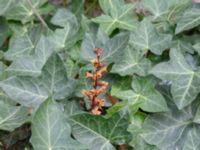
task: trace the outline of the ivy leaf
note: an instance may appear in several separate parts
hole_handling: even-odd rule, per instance
[[[118,92],[128,90],[131,88],[131,84],[132,78],[130,77],[115,77],[113,80],[113,81],[110,93],[111,93],[112,96],[115,96]]]
[[[111,39],[106,42],[106,43],[103,47],[103,52],[101,57],[100,60],[101,61],[106,63],[106,65],[110,65],[109,64],[117,61],[121,56],[123,52],[123,50],[126,46],[128,42],[129,36],[129,34],[127,33],[121,33],[117,35]]]
[[[128,104],[131,109],[132,106],[135,110],[134,105],[138,105],[139,107],[145,111],[152,112],[157,112],[168,111],[168,108],[164,98],[162,96],[155,88],[156,81],[155,78],[149,76],[144,78],[134,77],[132,81],[132,86],[133,90],[121,91],[115,95],[117,97],[124,100],[128,100]]]
[[[22,106],[10,105],[12,104],[8,103],[9,99],[8,100],[7,96],[0,96],[1,99],[0,104],[0,129],[3,130],[12,131],[16,128],[21,126],[23,124],[28,121],[28,119],[27,108],[26,108]]]
[[[96,47],[103,47],[109,39],[108,35],[104,33],[101,29],[95,30],[97,29],[93,29],[88,32],[86,32],[82,43],[81,45],[81,49],[80,56],[81,60],[86,61],[88,61],[94,58],[95,58],[95,53],[94,55],[93,49]]]
[[[48,96],[52,95],[57,99],[62,99],[69,96],[73,91],[76,82],[72,81],[68,82],[68,80],[66,76],[65,68],[62,61],[61,61],[60,57],[54,54],[49,59],[44,67],[42,71],[42,75],[36,78],[32,77],[11,77],[6,80],[2,81],[1,81],[0,85],[6,93],[9,96],[14,100],[26,106],[30,106],[35,107],[42,103]]]
[[[180,13],[182,11],[188,6],[192,3],[191,2],[190,0],[170,0],[166,1],[166,0],[161,1],[159,0],[142,0],[141,3],[153,16],[153,19],[157,21],[174,21],[175,18],[176,20],[176,15]]]
[[[6,40],[8,31],[9,31],[7,22],[4,20],[6,19],[0,18],[0,47],[1,47],[5,40]],[[1,15],[1,11],[0,13]]]
[[[199,137],[200,129],[198,125],[192,122],[196,108],[194,106],[198,105],[197,103],[193,103],[193,104],[185,108],[186,109],[179,110],[173,105],[171,103],[171,108],[170,106],[171,111],[164,113],[160,113],[149,115],[145,121],[143,125],[143,131],[142,136],[145,140],[147,143],[155,145],[160,149],[166,150],[171,149],[194,149],[199,146],[199,142],[196,140],[200,138]]]
[[[132,117],[131,123],[128,128],[127,130],[132,134],[132,139],[130,143],[128,144],[131,145],[134,149],[143,150],[159,150],[156,147],[156,146],[151,145],[145,142],[145,141],[141,136],[141,132],[142,134],[143,130],[142,126],[146,116],[145,115],[144,113],[138,112]]]
[[[105,14],[110,14],[112,10],[116,9],[123,5],[124,5],[124,1],[122,0],[99,0],[99,4],[101,8]]]
[[[170,52],[170,61],[161,63],[155,66],[150,72],[159,78],[163,80],[165,80],[172,81],[172,85],[171,90],[173,97],[174,101],[179,109],[181,109],[190,104],[196,97],[200,91],[200,86],[199,88],[200,80],[200,72],[199,68],[194,69],[194,68],[187,63],[184,57],[180,51],[176,49],[171,49]]]
[[[125,4],[123,5],[122,5],[116,9],[111,10],[110,15],[102,15],[91,20],[94,21],[96,23],[100,24],[100,28],[108,34],[111,34],[113,30],[117,28],[129,30],[134,30],[136,28],[137,24],[137,22],[135,18],[129,13],[133,10],[134,6],[133,4]]]
[[[182,32],[193,28],[199,25],[200,23],[200,18],[199,13],[200,15],[200,9],[198,8],[190,8],[186,10],[177,21],[177,25],[175,33],[177,34]]]
[[[98,149],[107,150],[115,150],[115,147],[111,144],[123,144],[128,134],[126,130],[127,125],[127,121],[124,115],[121,116],[117,114],[112,117],[113,118],[106,119],[101,116],[96,116],[89,114],[83,113],[85,114],[79,114],[71,116],[69,119],[72,126],[72,133],[75,138],[80,142],[88,145],[89,149],[90,150],[96,149],[98,146]]]
[[[47,1],[48,0],[44,0],[38,1],[39,0],[31,1],[31,7],[30,4],[26,1],[28,0],[21,0],[16,3],[13,3],[12,0],[8,0],[10,1],[7,4],[7,8],[5,12],[4,13],[4,17],[5,15],[7,19],[14,20],[19,20],[24,24],[34,19],[34,13],[32,9],[33,6],[38,13],[38,14],[42,15],[43,14],[42,9],[44,5]],[[49,7],[49,10],[46,12],[44,13],[48,13],[52,8],[53,7]],[[46,4],[49,5],[51,4]],[[9,4],[10,3],[12,4]]]
[[[136,49],[138,49],[144,51],[144,53],[148,50],[149,50],[156,54],[160,55],[165,49],[169,48],[170,44],[171,44],[172,36],[169,34],[165,34],[159,33],[148,19],[144,19],[140,24],[136,31],[134,32],[130,35],[130,44]]]
[[[194,120],[192,120],[196,123],[199,123],[200,125],[200,105],[197,109],[196,113],[195,114]]]
[[[24,58],[22,57],[28,56],[33,52],[34,48],[35,48],[39,38],[40,38],[42,30],[42,27],[38,26],[34,28],[33,28],[29,31],[21,35],[17,34],[14,34],[10,40],[8,52],[7,50],[4,57],[8,60],[15,60],[19,58]]]
[[[48,90],[42,85],[41,85],[39,80],[33,78],[27,77],[11,77],[3,81],[1,81],[0,85],[1,87],[6,93],[10,98],[18,102],[23,105],[28,106],[35,106],[39,104],[48,97]]]
[[[75,78],[79,71],[79,67],[77,63],[72,60],[73,59],[68,58],[65,63],[67,71],[67,74],[68,78]]]
[[[110,39],[109,40],[106,34],[101,31],[97,31],[97,36],[94,36],[94,34],[86,34],[86,38],[83,42],[81,48],[81,56],[80,56],[82,60],[87,61],[91,60],[91,59],[95,58],[95,55],[93,51],[93,48],[97,47],[101,47],[103,50],[102,56],[101,56],[100,60],[108,65],[113,62],[117,62],[115,61],[120,57],[123,52],[122,50],[125,48],[127,43],[128,43],[128,39],[129,37],[127,33],[121,33],[117,35]],[[102,39],[105,37],[107,39]]]
[[[68,24],[69,24],[73,25],[78,26],[78,23],[75,15],[71,12],[66,9],[62,8],[60,9],[58,9],[54,16],[51,18],[51,23],[55,24],[53,25],[57,25],[63,27],[64,27]]]
[[[59,108],[57,104],[50,98],[49,98],[42,104],[35,114],[32,121],[32,131],[31,142],[35,150],[36,149],[44,150],[57,149],[70,150],[75,149],[73,150],[80,149],[86,149],[82,145],[73,139],[71,137],[71,130],[70,126],[66,120],[63,113]]]
[[[16,1],[12,0],[1,0],[0,3],[0,14],[1,16],[5,14],[6,12],[10,7],[10,6],[14,5],[14,2]]]
[[[53,33],[50,37],[50,41],[55,44],[58,51],[65,48],[66,49],[70,48],[80,39],[82,35],[79,29],[79,26],[75,15],[66,9],[62,8],[64,9],[58,9],[58,10],[54,16],[52,17],[51,22],[52,23],[55,25],[63,27],[62,29],[56,29],[54,35]]]
[[[200,43],[195,43],[197,44],[193,45],[193,47],[196,51],[196,53],[197,51],[200,56]]]
[[[124,50],[123,54],[119,60],[113,66],[111,70],[111,72],[120,74],[122,76],[129,75],[133,75],[134,73],[139,75],[144,76],[148,73],[147,72],[151,66],[151,62],[147,59],[143,57],[143,54],[139,51],[134,49],[130,46],[126,46],[128,47]]]
[[[53,51],[54,48],[47,37],[41,36],[40,40],[39,41],[36,46],[34,54],[29,56],[17,59],[8,67],[7,71],[13,74],[21,75],[26,76],[38,76],[41,74],[41,70],[44,65],[48,59],[51,55]]]

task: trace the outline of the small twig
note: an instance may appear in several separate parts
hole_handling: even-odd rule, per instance
[[[106,93],[105,96],[110,102],[112,105],[116,104],[119,100],[115,97],[110,95],[109,93]]]
[[[63,0],[63,4],[65,8],[67,5],[67,0]]]
[[[37,17],[41,22],[44,27],[48,28],[48,26],[41,16],[39,14],[33,5],[30,0],[27,0],[28,3],[32,9],[32,10]]]

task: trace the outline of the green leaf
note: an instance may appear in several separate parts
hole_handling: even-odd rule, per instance
[[[191,2],[190,0],[157,0],[142,0],[141,3],[153,16],[153,19],[157,21],[167,21],[171,22],[175,20],[177,15],[181,12],[188,6],[192,3]]]
[[[36,78],[32,77],[11,77],[6,80],[2,81],[1,81],[0,85],[6,93],[7,94],[14,100],[26,106],[37,106],[43,102],[48,96],[52,95],[57,99],[62,99],[66,97],[70,96],[74,89],[75,83],[72,79],[69,83],[68,81],[64,65],[60,58],[60,57],[55,54],[49,58],[49,59],[44,67],[42,71],[42,75]]]
[[[192,120],[196,123],[199,123],[200,125],[200,105],[197,109],[196,113],[195,114],[194,120]]]
[[[135,16],[130,15],[130,12],[133,10],[134,6],[133,4],[124,4],[119,7],[114,9],[109,9],[111,10],[110,15],[102,15],[91,20],[93,21],[99,24],[100,24],[100,28],[108,34],[111,34],[113,30],[117,28],[129,30],[133,30],[135,29],[137,25],[137,20],[133,17]]]
[[[122,0],[99,0],[99,4],[101,8],[104,12],[106,14],[110,14],[113,9],[116,9],[123,5],[124,5],[124,1]]]
[[[123,50],[126,46],[128,42],[129,36],[129,34],[125,33],[121,33],[117,35],[111,39],[106,42],[106,43],[103,47],[103,52],[101,57],[100,60],[101,61],[106,63],[106,65],[110,65],[108,64],[115,62],[120,58],[123,53]]]
[[[71,116],[69,119],[71,123],[72,127],[72,133],[75,138],[82,143],[87,145],[89,148],[89,150],[92,150],[97,148],[103,150],[115,150],[115,147],[111,144],[121,144],[125,143],[125,139],[128,134],[126,130],[127,124],[128,123],[125,117],[126,116],[121,116],[117,114],[108,119],[106,119],[101,116],[96,116],[89,114],[84,113],[86,114],[79,114]]]
[[[136,77],[134,77],[132,81],[132,86],[133,90],[121,91],[115,95],[117,96],[117,97],[124,100],[128,100],[128,105],[130,108],[135,106],[133,105],[135,105],[139,107],[145,111],[152,112],[157,112],[168,111],[168,108],[164,98],[163,97],[154,87],[156,82],[155,78],[149,77],[142,78]]]
[[[6,40],[8,32],[9,31],[7,22],[2,18],[0,18],[0,47],[1,47],[5,40]],[[1,15],[1,11],[0,13]]]
[[[48,59],[51,55],[53,51],[54,47],[53,47],[54,45],[50,43],[49,39],[47,37],[41,36],[40,40],[39,41],[36,46],[35,51],[36,52],[32,55],[17,59],[8,67],[7,71],[13,74],[21,75],[26,76],[38,76],[41,74],[41,70],[44,65]]]
[[[39,38],[40,40],[41,33],[43,29],[41,26],[37,26],[33,28],[27,32],[21,35],[17,34],[14,34],[10,40],[9,44],[9,48],[7,52],[6,50],[5,57],[8,60],[15,60],[19,58],[24,58],[22,57],[28,56],[32,53],[33,53],[34,48],[35,48],[38,41]]]
[[[18,127],[19,127],[23,124],[28,121],[28,117],[27,108],[26,108],[22,106],[10,105],[12,104],[8,103],[9,99],[5,96],[0,96],[1,100],[0,101],[0,129],[3,130],[11,131]]]
[[[54,16],[51,18],[51,23],[54,23],[52,24],[57,25],[63,27],[67,26],[68,24],[78,26],[78,23],[75,15],[71,12],[66,9],[62,8],[60,9],[58,9]]]
[[[49,37],[50,41],[54,46],[55,44],[55,50],[58,51],[59,51],[65,48],[66,49],[70,48],[80,39],[80,35],[79,28],[69,24],[66,24],[64,28],[62,29],[56,29],[54,34],[53,34]]]
[[[177,21],[177,25],[175,33],[177,34],[182,32],[193,28],[199,25],[200,25],[200,8],[190,8],[186,10],[181,16],[182,17],[179,17]]]
[[[127,131],[128,131],[132,134],[132,138],[130,143],[128,144],[131,145],[134,149],[143,150],[159,150],[156,147],[145,142],[145,141],[141,136],[141,134],[143,131],[142,125],[146,116],[145,115],[144,113],[138,112],[132,117],[131,123],[128,128]]]
[[[130,37],[130,44],[136,49],[144,51],[144,53],[148,50],[149,50],[156,54],[160,55],[166,49],[168,49],[171,43],[172,37],[170,34],[166,34],[160,33],[156,30],[152,23],[147,19],[144,19],[140,24],[140,25],[135,32],[132,33]]]
[[[194,116],[193,116],[196,109],[196,105],[198,105],[197,103],[193,103],[193,105],[191,105],[185,108],[186,109],[179,110],[173,105],[170,106],[171,111],[164,113],[160,113],[149,115],[147,119],[145,121],[143,127],[143,131],[142,136],[145,140],[147,143],[155,145],[160,149],[164,150],[175,149],[182,149],[186,150],[186,149],[190,150],[194,149],[199,146],[199,142],[196,140],[200,138],[199,137],[200,129],[198,125],[191,122]]]
[[[79,71],[79,67],[77,63],[72,60],[73,59],[68,58],[65,63],[67,71],[67,77],[70,78],[75,78]]]
[[[92,29],[88,32],[86,32],[82,43],[81,45],[81,49],[80,56],[81,60],[89,62],[88,61],[90,60],[94,58],[95,58],[95,53],[94,55],[93,49],[96,47],[100,47],[102,48],[106,43],[107,41],[108,43],[109,37],[100,29],[97,30],[95,29],[92,30]]]
[[[85,149],[82,145],[73,139],[72,140],[71,133],[71,129],[68,123],[65,118],[63,113],[55,102],[50,98],[49,98],[42,104],[35,114],[32,121],[32,131],[31,142],[34,148],[34,149],[47,150],[60,150],[58,149],[68,150]]]
[[[196,51],[196,53],[197,51],[200,56],[200,43],[195,43],[197,44],[193,45],[193,47]]]
[[[128,40],[129,37],[127,33],[121,33],[117,35],[110,39],[108,39],[107,35],[100,30],[99,29],[96,36],[95,33],[97,32],[90,33],[86,33],[86,35],[85,39],[82,44],[81,49],[81,56],[80,56],[82,60],[87,61],[91,60],[91,59],[95,58],[95,55],[92,48],[99,47],[103,49],[103,53],[100,59],[101,61],[106,62],[107,66],[108,65],[113,62],[116,62],[117,59],[122,56],[123,50],[126,47]]]
[[[131,88],[131,84],[132,78],[128,77],[122,77],[124,78],[120,77],[115,77],[113,80],[113,81],[110,93],[111,93],[112,96],[116,96],[117,93],[121,91],[129,90]]]
[[[35,8],[35,12],[36,10],[40,16],[41,15],[43,14],[39,11],[42,9],[43,4],[47,2],[47,0],[38,1],[38,0],[31,1],[32,5],[31,3],[32,6],[30,6],[30,4],[26,1],[28,0],[19,0],[16,2],[15,3],[9,0],[10,1],[6,4],[7,5],[7,9],[5,13],[4,11],[4,15],[5,15],[7,19],[12,20],[19,20],[24,24],[34,19],[34,13],[32,9],[33,6]],[[10,2],[11,3],[12,2],[12,5],[8,3]]]
[[[143,57],[143,54],[139,51],[134,49],[130,46],[126,46],[128,47],[124,50],[123,54],[119,60],[113,66],[111,70],[111,72],[120,74],[122,76],[129,75],[133,75],[134,73],[139,75],[144,76],[146,75],[148,70],[149,70],[151,66],[151,62],[147,59]]]
[[[179,109],[181,109],[186,106],[190,104],[196,97],[200,91],[200,86],[199,88],[200,80],[200,72],[199,68],[195,68],[195,69],[187,63],[184,57],[181,52],[177,49],[171,49],[170,52],[170,61],[166,62],[163,62],[155,66],[150,72],[159,78],[163,80],[173,81],[172,82],[171,93],[172,93],[174,101]]]
[[[16,0],[1,0],[0,3],[0,14],[1,16],[5,14],[6,12],[10,7],[10,6],[14,5],[15,1]]]

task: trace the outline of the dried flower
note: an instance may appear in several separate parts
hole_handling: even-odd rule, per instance
[[[99,78],[101,78],[103,73],[107,71],[107,68],[105,64],[100,62],[100,57],[102,53],[102,49],[100,48],[94,48],[94,50],[93,50],[96,55],[96,58],[91,60],[90,62],[94,67],[94,69],[92,73],[88,72],[86,72],[85,77],[91,79],[93,88],[89,90],[85,90],[85,89],[81,91],[82,94],[88,97],[89,100],[91,104],[90,112],[96,115],[100,115],[101,113],[102,108],[104,105],[104,100],[99,98],[99,94],[100,94],[105,91],[107,86],[108,86],[108,82],[102,81],[98,81]]]

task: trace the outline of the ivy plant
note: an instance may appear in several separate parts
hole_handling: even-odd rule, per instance
[[[196,150],[200,149],[200,50],[200,3],[196,0],[94,0],[90,1],[86,0],[0,0],[0,149],[11,150],[125,150]]]

